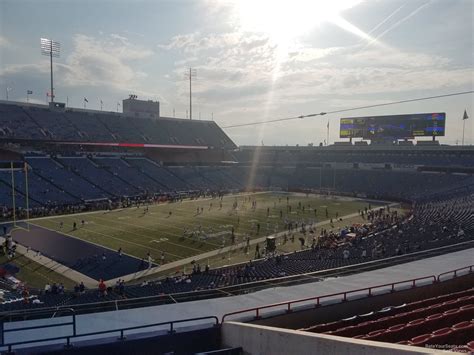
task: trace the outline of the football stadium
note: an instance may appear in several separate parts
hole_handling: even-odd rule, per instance
[[[470,126],[473,94],[472,69],[467,90],[436,91],[400,96],[376,96],[362,105],[350,100],[313,114],[248,115],[245,107],[235,104],[238,115],[249,119],[202,119],[192,115],[193,105],[205,105],[204,91],[192,92],[195,69],[186,69],[183,95],[187,115],[165,114],[173,94],[163,92],[159,99],[122,90],[120,100],[110,108],[88,107],[92,94],[73,103],[60,90],[76,90],[84,83],[66,84],[75,66],[83,68],[83,75],[100,76],[91,61],[102,52],[92,41],[86,49],[94,52],[85,63],[67,56],[68,45],[51,39],[38,38],[38,57],[43,63],[40,80],[48,85],[46,101],[34,98],[34,90],[26,89],[27,97],[16,96],[9,75],[16,73],[16,82],[37,80],[38,75],[29,73],[27,67],[0,67],[0,77],[5,83],[5,99],[0,101],[0,352],[7,354],[339,354],[417,354],[474,352],[474,139]],[[406,4],[396,9],[364,37],[340,19],[361,4],[331,9],[337,28],[368,40],[402,12]],[[285,144],[292,141],[295,126],[302,125],[295,139],[306,139],[307,120],[317,120],[321,123],[313,133],[321,143]],[[11,38],[0,33],[0,46],[8,64]],[[220,46],[208,38],[195,44],[178,44],[200,52],[200,46]],[[460,118],[453,115],[451,100],[467,103]],[[14,15],[18,9],[8,0],[0,8]],[[397,26],[428,6],[423,4],[401,20]],[[158,2],[152,5],[169,12],[171,4]],[[266,23],[269,40],[279,31]],[[139,60],[149,56],[130,52],[128,59]],[[260,5],[252,5],[259,24],[265,23],[257,10]],[[210,80],[209,67],[195,65]],[[216,107],[230,106],[223,95]],[[130,45],[127,38],[115,35],[114,39]],[[462,141],[452,144],[454,136],[462,133]],[[247,7],[236,4],[243,18]],[[104,92],[108,86],[102,82],[97,86]],[[215,91],[226,90],[217,82]],[[280,127],[277,132],[264,127]],[[246,41],[249,53],[254,48]]]

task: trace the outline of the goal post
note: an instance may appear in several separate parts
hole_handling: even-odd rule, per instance
[[[29,232],[30,228],[29,219],[30,219],[29,200],[29,192],[28,173],[28,165],[26,161],[24,163],[24,167],[23,167],[25,175],[25,196],[26,216],[26,228]]]
[[[13,226],[12,231],[16,229],[23,229],[28,231],[30,230],[29,221],[30,217],[29,204],[29,195],[28,172],[28,165],[25,161],[21,167],[22,171],[23,169],[25,186],[24,187],[25,205],[26,219],[22,220],[26,223],[18,224],[17,207],[17,198],[18,194],[16,190],[17,183],[15,180],[15,173],[18,169],[18,166],[16,169],[14,163],[12,160],[10,163],[11,185],[12,211],[13,222]]]

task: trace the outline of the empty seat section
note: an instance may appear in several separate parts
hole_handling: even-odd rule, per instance
[[[37,124],[26,114],[22,108],[14,105],[0,105],[0,138],[32,139],[39,140],[45,140],[50,139],[44,134],[43,134]]]
[[[32,157],[27,159],[28,163],[33,169],[36,172],[43,177],[47,178],[51,182],[57,186],[84,200],[101,199],[111,196],[90,182],[87,181],[69,169],[64,167],[57,163],[53,159],[46,157]]]
[[[32,107],[30,108],[25,108],[25,113],[29,116],[38,124],[49,139],[57,141],[81,141],[82,139],[76,127],[67,119],[63,113],[54,111],[48,109]]]
[[[158,183],[143,173],[139,170],[132,167],[125,161],[119,158],[101,158],[97,157],[93,159],[97,164],[105,168],[111,172],[111,173],[132,185],[140,191],[143,192],[159,192],[161,187]]]
[[[136,167],[138,169],[143,173],[149,176],[153,179],[157,181],[164,186],[171,190],[186,190],[188,187],[184,181],[172,174],[166,169],[153,162],[146,158],[133,158],[131,157],[126,159],[129,164]]]
[[[75,170],[75,172],[89,181],[93,182],[102,189],[107,192],[116,196],[133,196],[138,195],[139,191],[116,176],[104,168],[97,166],[90,159],[83,157],[62,157],[58,159],[62,164],[70,167]]]

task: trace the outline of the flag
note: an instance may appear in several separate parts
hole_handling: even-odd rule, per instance
[[[100,102],[101,106],[103,103],[103,101],[101,99]]]
[[[84,97],[84,102],[88,102],[88,99]]]
[[[463,120],[467,120],[469,117],[466,110],[464,111]]]
[[[31,90],[27,90],[27,95],[29,95],[33,94],[33,91]]]

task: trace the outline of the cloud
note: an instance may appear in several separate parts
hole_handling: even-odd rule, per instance
[[[5,46],[9,45],[9,41],[4,37],[0,35],[0,47],[7,47]]]
[[[236,32],[231,32],[216,34],[209,34],[205,35],[198,32],[174,36],[167,44],[158,44],[158,48],[165,50],[182,50],[186,53],[193,53],[195,54],[209,51],[224,50],[233,48],[239,51],[244,50],[252,50],[264,47],[269,43],[269,37],[265,35],[256,33],[235,31]]]
[[[7,66],[0,70],[0,76],[5,77],[12,76],[18,73],[26,73],[24,72],[33,73],[49,73],[50,68],[49,64],[45,63],[31,64],[15,64]]]
[[[152,57],[153,51],[131,43],[126,37],[115,34],[93,37],[79,34],[74,36],[72,48],[72,52],[63,59],[55,60],[54,66],[55,92],[58,99],[65,100],[67,96],[72,97],[76,96],[82,97],[85,93],[106,99],[107,96],[111,98],[123,97],[131,93],[137,94],[140,98],[157,99],[164,103],[168,103],[166,99],[147,85],[148,74],[142,69],[142,65]],[[0,70],[0,81],[10,83],[13,88],[10,96],[22,100],[20,94],[31,88],[40,97],[46,94],[49,90],[49,61],[43,57],[39,57],[36,63],[26,64],[14,64],[4,65]]]
[[[438,89],[456,88],[472,83],[471,68],[455,67],[449,58],[411,50],[402,50],[385,46],[366,47],[362,44],[321,48],[308,44],[296,43],[289,52],[281,56],[278,46],[263,34],[235,31],[221,34],[205,34],[198,32],[174,36],[167,43],[158,45],[161,50],[171,52],[178,58],[193,58],[189,61],[181,60],[175,61],[174,76],[182,79],[186,63],[197,69],[198,76],[193,86],[196,103],[203,107],[216,108],[220,103],[224,112],[234,112],[233,106],[239,109],[253,105],[262,112],[264,107],[269,107],[275,112],[286,107],[317,102],[319,97],[343,97],[349,95],[375,95]],[[182,100],[189,94],[185,85],[176,84],[177,97]]]
[[[131,64],[132,61],[142,60],[150,57],[153,53],[151,50],[131,44],[126,37],[114,34],[104,38],[98,38],[79,34],[74,37],[74,50],[66,59],[67,72],[64,79],[65,84],[71,86],[111,86],[117,88],[123,88],[128,86],[135,80],[146,77],[145,73],[134,69]]]
[[[168,43],[158,45],[161,50],[168,51],[179,58],[190,58],[186,60],[179,60],[174,63],[175,67],[173,73],[176,79],[183,78],[184,67],[192,65],[197,71],[197,77],[193,87],[196,98],[196,104],[206,107],[215,107],[217,103],[225,102],[238,105],[242,102],[258,104],[258,100],[268,93],[275,65],[275,46],[266,35],[244,32],[233,32],[205,35],[198,32],[172,37]],[[181,100],[188,95],[187,87],[177,80],[176,89],[177,100]]]

